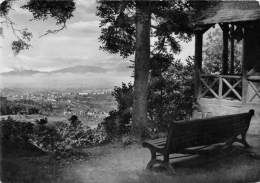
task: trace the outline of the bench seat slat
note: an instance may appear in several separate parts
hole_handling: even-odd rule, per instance
[[[164,138],[160,138],[152,140],[148,140],[148,142],[152,143],[156,143],[165,142],[166,141],[166,137]]]
[[[154,149],[158,151],[159,152],[163,151],[164,150],[166,145],[166,140],[168,139],[164,138],[159,138],[161,139],[150,140],[146,140],[148,141],[143,142],[143,146],[145,147]]]

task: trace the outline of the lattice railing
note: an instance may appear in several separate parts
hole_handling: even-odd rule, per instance
[[[218,99],[222,99],[226,98],[231,99],[236,99],[240,101],[242,100],[242,77],[237,75],[201,75],[200,82],[201,80],[201,87],[200,98],[205,97],[213,97]]]
[[[249,97],[248,102],[253,102],[259,100],[260,100],[260,76],[251,76],[249,77],[248,78],[248,84],[251,89],[252,93],[250,93],[251,95]]]

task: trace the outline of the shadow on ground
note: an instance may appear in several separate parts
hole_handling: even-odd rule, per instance
[[[205,150],[201,155],[186,158],[182,158],[172,161],[176,172],[174,175],[168,175],[160,169],[152,172],[145,170],[145,167],[150,158],[149,150],[143,148],[139,145],[133,145],[125,147],[119,144],[109,144],[104,146],[95,147],[87,150],[90,155],[86,157],[66,159],[57,161],[45,155],[41,156],[27,157],[9,157],[2,159],[2,170],[1,172],[2,182],[8,182],[31,183],[51,182],[96,183],[119,183],[123,182],[130,183],[146,183],[191,182],[255,182],[260,180],[260,160],[255,156],[253,157],[240,146],[236,144],[230,149],[222,150],[218,147],[209,150]],[[260,152],[260,136],[249,136],[248,141],[253,146],[252,150],[259,154]]]

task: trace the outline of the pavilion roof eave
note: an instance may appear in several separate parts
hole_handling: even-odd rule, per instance
[[[203,26],[205,27],[206,26],[218,24],[223,23],[242,23],[249,22],[260,21],[260,10],[259,13],[259,18],[250,18],[243,20],[242,18],[240,19],[225,20],[217,21],[209,21],[211,20],[205,21],[198,21],[193,24],[195,26],[199,26],[203,27]]]
[[[205,32],[203,31],[207,30],[213,26],[217,24],[223,24],[221,23],[226,24],[224,23],[233,24],[240,24],[252,22],[254,22],[257,20],[250,20],[252,21],[246,20],[248,21],[230,21],[216,22],[207,24],[199,23],[193,24],[193,29],[194,33],[196,31],[200,31]],[[260,23],[260,20],[259,21]]]
[[[198,27],[205,27],[205,26],[217,24],[222,23],[239,23],[255,21],[260,20],[260,8],[259,4],[255,1],[247,2],[237,1],[230,2],[232,1],[221,1],[223,2],[216,3],[208,8],[199,11],[192,15],[192,19],[193,25],[195,25]]]

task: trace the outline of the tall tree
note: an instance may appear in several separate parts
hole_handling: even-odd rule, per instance
[[[179,41],[184,40],[186,41],[190,39],[190,33],[189,20],[186,13],[189,7],[187,2],[179,1],[164,1],[160,2],[154,1],[120,1],[114,2],[103,1],[99,4],[97,14],[100,18],[101,35],[100,40],[102,44],[101,48],[113,54],[119,53],[122,57],[127,57],[135,54],[134,71],[134,91],[133,114],[133,131],[138,137],[142,137],[147,121],[147,103],[148,89],[151,67],[150,59],[156,56],[166,57],[180,51]],[[151,37],[154,38],[151,45]]]

